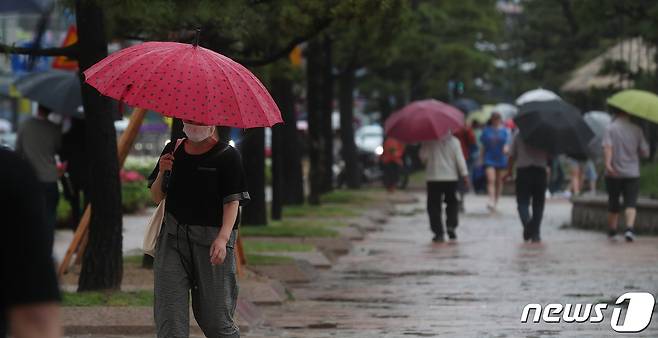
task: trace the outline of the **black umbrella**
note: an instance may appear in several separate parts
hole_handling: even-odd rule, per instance
[[[18,79],[14,84],[21,95],[42,105],[49,108],[57,113],[70,116],[82,116],[77,110],[82,104],[80,83],[78,73],[74,72],[59,70],[49,70],[47,71],[33,72]]]
[[[459,98],[459,99],[452,101],[450,104],[455,107],[462,111],[465,115],[473,111],[479,110],[480,109],[480,105],[474,100],[469,98]]]
[[[520,131],[521,137],[527,144],[546,151],[552,154],[565,154],[578,159],[586,159],[588,152],[588,146],[594,135],[577,108],[561,100],[528,102],[520,107],[520,113],[514,120]]]

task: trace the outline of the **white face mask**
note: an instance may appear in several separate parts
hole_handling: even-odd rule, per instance
[[[188,139],[194,142],[200,142],[206,139],[212,135],[214,128],[213,126],[200,126],[191,124],[183,123],[183,131],[186,135]]]

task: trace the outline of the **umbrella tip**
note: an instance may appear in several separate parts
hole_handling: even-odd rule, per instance
[[[197,47],[199,44],[200,32],[201,34],[201,28],[197,28],[195,29],[196,33],[195,34],[194,47]]]

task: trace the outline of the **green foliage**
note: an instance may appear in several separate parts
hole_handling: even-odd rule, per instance
[[[128,292],[121,291],[99,292],[64,292],[62,296],[62,306],[68,307],[71,306],[79,306],[83,307],[90,306],[153,306],[153,291],[149,290],[141,290]]]
[[[145,181],[137,181],[135,182],[126,182],[122,183],[122,205],[124,213],[133,213],[143,209],[147,206],[152,205],[152,199],[151,201],[150,191],[146,187]]]
[[[658,163],[649,163],[642,166],[641,170],[640,187],[641,194],[658,200]]]

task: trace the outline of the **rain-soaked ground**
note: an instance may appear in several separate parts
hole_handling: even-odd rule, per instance
[[[397,206],[399,216],[392,217],[382,231],[370,234],[330,270],[322,271],[316,282],[292,287],[291,291],[296,300],[281,306],[265,307],[266,327],[252,333],[266,336],[293,337],[507,337],[598,337],[615,335],[610,326],[613,304],[609,305],[601,324],[583,323],[520,323],[523,307],[529,303],[569,303],[573,304],[614,303],[618,296],[630,291],[647,291],[655,294],[658,289],[658,237],[639,237],[635,243],[609,242],[603,234],[566,228],[572,206],[566,201],[549,201],[542,229],[543,244],[523,244],[521,238],[521,227],[517,219],[514,201],[506,197],[501,203],[499,213],[492,215],[485,212],[485,201],[482,197],[468,196],[466,214],[461,216],[457,243],[435,244],[431,243],[423,195],[419,194],[420,203]],[[658,337],[658,319],[654,319],[647,330],[636,336]]]

